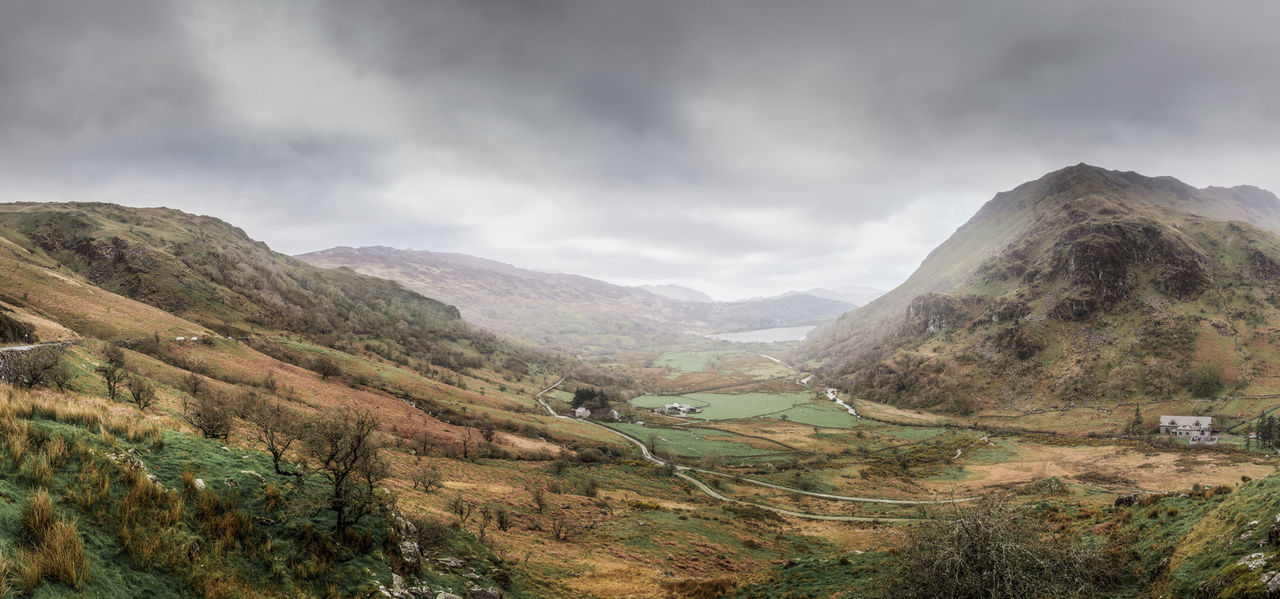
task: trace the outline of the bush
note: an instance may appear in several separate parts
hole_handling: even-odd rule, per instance
[[[1201,398],[1210,398],[1221,392],[1225,386],[1224,376],[1221,367],[1216,364],[1208,363],[1200,363],[1186,375],[1186,386],[1193,396]]]
[[[939,513],[910,532],[907,541],[885,578],[884,596],[897,598],[980,597],[988,599],[1051,597],[1058,599],[1099,596],[1112,580],[1108,575],[1107,562],[1099,550],[1070,539],[1048,535],[1046,529],[1028,518],[1016,508],[1005,505],[999,498],[989,498],[962,507],[957,503],[950,513]]]
[[[341,375],[342,371],[340,365],[332,358],[328,356],[320,356],[313,361],[311,369],[321,376],[321,379],[324,380]]]
[[[215,392],[200,392],[197,396],[184,400],[183,418],[199,431],[204,437],[214,439],[228,439],[232,428],[233,416],[229,401],[220,394]]]
[[[140,376],[134,376],[129,378],[127,383],[129,391],[139,409],[144,411],[153,404],[156,396],[155,388],[148,380]]]

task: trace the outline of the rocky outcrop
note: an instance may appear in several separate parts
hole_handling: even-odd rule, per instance
[[[1052,248],[1051,268],[1045,275],[1068,281],[1073,291],[1072,296],[1063,299],[1053,308],[1053,315],[1063,319],[1077,319],[1099,310],[1105,310],[1128,298],[1143,277],[1149,277],[1155,287],[1168,296],[1184,301],[1195,299],[1212,285],[1212,274],[1209,258],[1177,231],[1153,222],[1137,220],[1122,220],[1109,222],[1092,222],[1075,225],[1060,235]]]
[[[969,318],[970,309],[980,303],[981,299],[971,296],[956,296],[938,293],[926,293],[915,298],[908,306],[903,331],[910,336],[929,333],[930,334],[957,327]]]

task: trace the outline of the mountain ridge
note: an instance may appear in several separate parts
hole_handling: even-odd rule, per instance
[[[342,247],[303,254],[297,257],[323,267],[347,267],[368,274],[398,281],[419,292],[459,307],[464,318],[484,327],[545,345],[576,352],[687,343],[705,334],[790,326],[813,325],[847,311],[851,306],[845,302],[809,296],[780,297],[732,302],[690,302],[668,298],[638,287],[627,287],[577,275],[541,273],[482,258],[417,250],[397,250],[385,247],[363,248]]]
[[[1273,194],[1251,187],[1197,189],[1170,177],[1151,177],[1081,164],[1061,169],[998,194],[928,256],[905,283],[876,300],[815,331],[800,356],[820,366],[820,373],[851,391],[875,395],[889,402],[924,405],[951,392],[968,404],[994,406],[1011,391],[977,383],[981,374],[1000,379],[991,369],[1022,369],[1028,385],[1047,397],[1062,398],[1071,384],[1093,376],[1099,381],[1083,381],[1079,394],[1095,397],[1131,397],[1140,392],[1102,392],[1100,385],[1120,385],[1111,366],[1086,375],[1060,361],[1070,358],[1089,365],[1094,359],[1076,341],[1093,327],[1110,326],[1121,336],[1141,337],[1143,327],[1161,319],[1196,329],[1193,343],[1174,361],[1158,366],[1171,371],[1200,362],[1214,362],[1228,373],[1228,382],[1249,388],[1251,378],[1237,375],[1248,366],[1234,351],[1210,355],[1195,348],[1215,342],[1242,310],[1269,322],[1279,317],[1270,307],[1254,305],[1270,284],[1259,272],[1259,265],[1273,262],[1280,223],[1280,202]],[[1008,347],[1022,345],[1021,353],[1066,352],[1066,357],[1008,356]],[[930,390],[901,388],[886,393],[893,385],[909,387],[925,379]],[[1133,365],[1133,369],[1148,373],[1153,364]],[[1209,290],[1226,300],[1204,299]],[[1115,355],[1112,362],[1131,363],[1124,356]]]

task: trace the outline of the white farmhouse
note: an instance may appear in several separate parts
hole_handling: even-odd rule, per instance
[[[1161,415],[1160,420],[1160,434],[1165,435],[1188,438],[1192,441],[1198,441],[1208,438],[1212,432],[1212,418],[1201,416],[1183,416]]]

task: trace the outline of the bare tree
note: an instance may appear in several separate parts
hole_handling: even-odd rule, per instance
[[[254,427],[256,439],[265,446],[272,458],[274,471],[279,475],[302,477],[302,471],[296,468],[285,469],[287,462],[284,458],[299,436],[299,415],[293,410],[284,406],[283,402],[276,398],[258,401],[247,408],[247,421]]]
[[[378,483],[387,476],[389,467],[381,453],[381,444],[376,435],[378,420],[371,412],[348,409],[330,410],[311,420],[303,440],[306,452],[329,483],[328,506],[336,515],[334,532],[339,535],[351,524],[373,511],[377,505],[375,491]]]
[[[451,512],[455,514],[459,519],[460,526],[464,526],[469,520],[475,507],[474,503],[459,496],[455,496],[450,501],[448,505]]]
[[[480,517],[478,521],[477,534],[480,541],[484,542],[488,528],[493,521],[495,513],[494,509],[487,505],[481,507],[479,511]]]
[[[441,472],[435,466],[425,466],[412,473],[412,480],[415,488],[421,488],[424,493],[429,493],[440,485],[443,479]]]
[[[107,388],[108,397],[112,400],[118,399],[120,385],[125,379],[127,372],[120,366],[111,362],[97,366],[96,370],[103,378]]]
[[[539,485],[536,484],[529,487],[530,494],[537,512],[540,514],[545,511],[546,505],[545,490]]]
[[[211,391],[204,391],[195,396],[184,399],[183,418],[207,438],[218,439],[227,439],[232,429],[233,419],[232,411],[228,401],[218,393]]]
[[[139,409],[144,411],[154,403],[156,396],[155,388],[148,379],[136,375],[128,378],[128,389]]]
[[[462,448],[464,460],[470,460],[470,447],[472,443],[472,439],[474,430],[470,427],[464,427],[462,439]]]
[[[201,394],[205,386],[205,385],[201,376],[193,372],[188,372],[183,381],[184,388],[190,395],[195,396]]]

